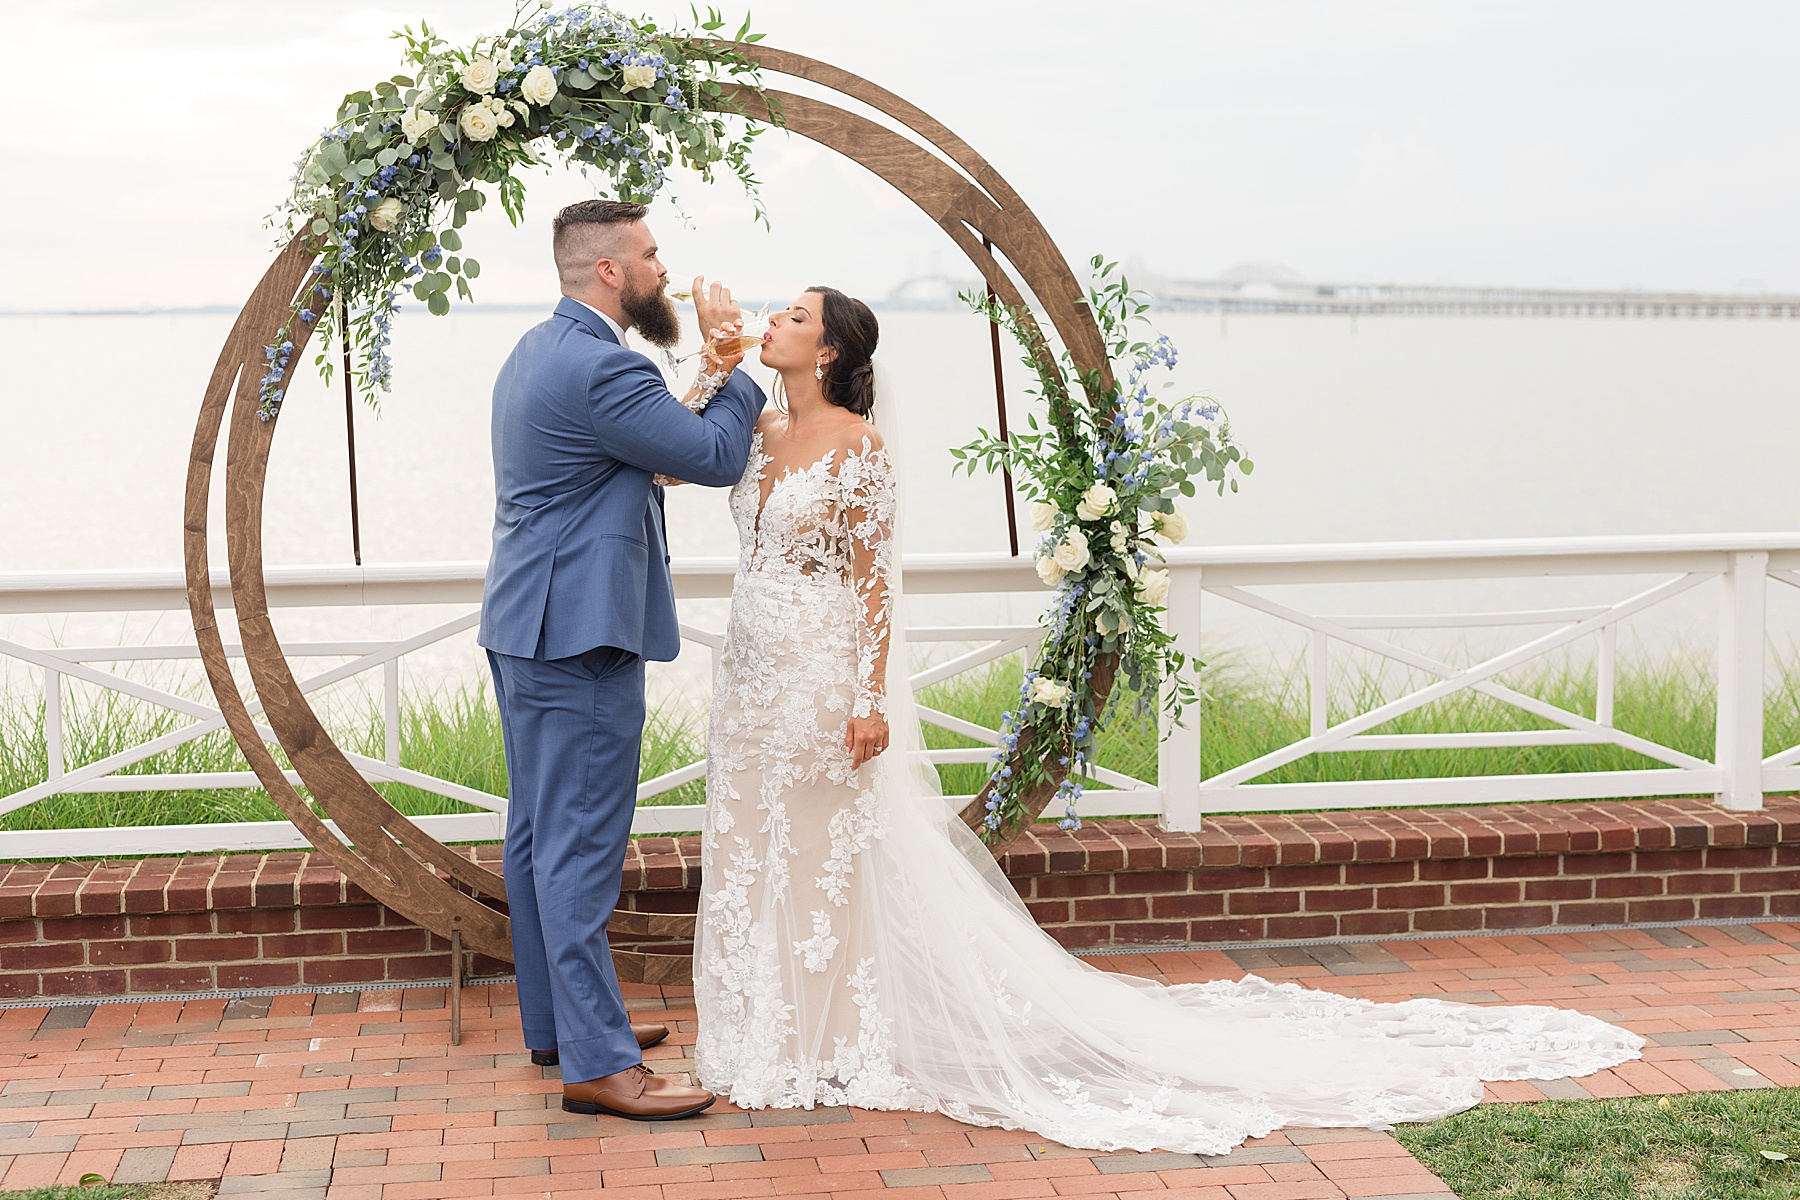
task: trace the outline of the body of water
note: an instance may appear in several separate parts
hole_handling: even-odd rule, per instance
[[[1239,494],[1190,501],[1191,543],[1223,544],[1782,530],[1800,521],[1800,323],[1787,321],[1263,316],[1156,313],[1183,354],[1173,378],[1178,393],[1206,392],[1224,404],[1258,468]],[[0,571],[179,566],[183,475],[199,398],[230,316],[0,318],[0,428],[7,444],[0,474]],[[378,416],[360,407],[356,417],[364,562],[380,563],[486,558],[492,512],[487,409],[492,378],[519,335],[543,313],[470,309],[442,319],[409,312],[396,323],[396,384]],[[883,313],[880,361],[889,400],[903,407],[908,551],[1005,550],[1004,510],[998,479],[953,474],[948,450],[995,420],[988,330],[973,314]],[[300,366],[283,410],[269,478],[265,558],[273,565],[350,561],[343,393],[320,385],[309,363]],[[737,548],[720,490],[673,488],[667,510],[676,555],[731,555]],[[74,623],[12,620],[0,635],[63,640],[96,635],[85,617]],[[971,619],[1030,618],[1029,604],[961,601]],[[1515,584],[1486,584],[1457,593],[1475,607],[1524,595]],[[1027,410],[1025,371],[1009,364],[1007,384],[1015,426]],[[1702,604],[1664,624],[1682,636],[1711,630]],[[161,641],[186,617],[163,617]]]

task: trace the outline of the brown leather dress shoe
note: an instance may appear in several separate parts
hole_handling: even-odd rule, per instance
[[[606,1114],[642,1121],[674,1120],[696,1114],[710,1106],[716,1098],[710,1091],[677,1083],[668,1078],[657,1076],[641,1063],[621,1072],[588,1081],[564,1085],[562,1108],[567,1112],[588,1115]]]
[[[669,1036],[669,1027],[658,1024],[634,1024],[630,1027],[641,1050],[658,1044]],[[533,1065],[541,1067],[559,1066],[559,1051],[554,1050],[530,1050],[531,1061]]]

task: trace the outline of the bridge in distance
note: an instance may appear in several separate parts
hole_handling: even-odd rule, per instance
[[[1308,281],[1289,268],[1275,264],[1245,264],[1210,280],[1185,280],[1156,275],[1139,264],[1128,264],[1126,274],[1134,286],[1150,295],[1155,309],[1263,313],[1382,315],[1577,316],[1581,317],[1800,319],[1800,296],[1757,293],[1698,293],[1638,290],[1618,291],[1389,283],[1340,283]],[[880,306],[892,310],[953,310],[965,307],[958,294],[982,287],[979,280],[930,275],[912,278],[893,290]]]

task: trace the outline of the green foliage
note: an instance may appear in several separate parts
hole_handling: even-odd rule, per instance
[[[1138,718],[1155,708],[1159,694],[1171,727],[1195,697],[1184,656],[1159,620],[1171,581],[1154,539],[1179,542],[1187,529],[1175,497],[1196,495],[1199,478],[1223,492],[1254,467],[1234,443],[1221,408],[1207,397],[1164,399],[1148,380],[1156,368],[1173,368],[1177,353],[1166,335],[1149,342],[1136,337],[1148,305],[1113,265],[1096,256],[1087,300],[1114,368],[1111,381],[1051,346],[1028,311],[970,293],[965,299],[1021,342],[1049,423],[1045,429],[1031,416],[1025,430],[1003,440],[980,429],[976,441],[951,452],[963,470],[1011,471],[1032,503],[1032,525],[1045,535],[1035,552],[1039,576],[1058,593],[1044,620],[1048,633],[1019,691],[1018,703],[1002,717],[1004,754],[990,779],[983,835],[995,841],[1033,816],[1024,801],[1053,785],[1065,807],[1064,827],[1078,827],[1079,774],[1094,752],[1098,732],[1118,709],[1102,682],[1117,676]],[[1078,379],[1086,402],[1070,393],[1069,378]]]
[[[1770,1088],[1667,1097],[1487,1104],[1441,1121],[1397,1127],[1395,1137],[1464,1200],[1793,1200],[1800,1191],[1800,1090]]]
[[[460,228],[485,206],[491,186],[509,220],[522,221],[526,196],[520,173],[560,157],[596,173],[617,199],[646,204],[662,191],[676,162],[692,167],[707,183],[724,171],[739,179],[766,223],[749,157],[759,126],[731,127],[717,109],[742,113],[733,98],[741,88],[759,96],[757,66],[739,51],[713,38],[622,16],[599,2],[560,9],[521,4],[506,32],[454,48],[422,21],[393,35],[403,44],[406,72],[344,97],[333,123],[298,162],[291,195],[274,217],[290,236],[307,228],[322,251],[315,276],[274,345],[262,390],[264,419],[276,414],[286,390],[285,343],[291,342],[295,321],[318,324],[315,363],[328,382],[334,370],[333,343],[346,316],[361,359],[352,368],[358,388],[371,403],[391,382],[387,345],[397,298],[407,290],[436,316],[449,312],[451,292],[469,301],[480,264],[461,254]],[[701,31],[716,34],[724,19],[710,9]],[[735,41],[754,43],[747,18]]]
[[[209,1200],[217,1194],[217,1185],[211,1182],[154,1183],[110,1185],[101,1176],[90,1174],[83,1176],[83,1181],[100,1180],[98,1184],[87,1182],[77,1185],[62,1185],[24,1190],[0,1191],[0,1200]]]
[[[1227,650],[1209,648],[1200,713],[1202,777],[1215,776],[1305,736],[1309,722],[1306,676],[1299,669],[1279,674],[1250,668]],[[1308,756],[1260,776],[1257,782],[1305,782],[1627,770],[1666,765],[1612,745],[1560,745],[1334,753]],[[1713,749],[1715,702],[1709,662],[1702,656],[1678,655],[1622,666],[1615,688],[1615,725],[1675,750],[1710,759]],[[1516,708],[1473,692],[1462,692],[1383,725],[1380,733],[1492,732],[1550,728],[1549,724]],[[936,685],[919,698],[923,704],[994,728],[1017,697],[1019,661],[1014,657]],[[1159,739],[1155,719],[1139,714],[1129,695],[1116,716],[1098,732],[1094,762],[1138,779],[1155,782]],[[1570,711],[1593,713],[1596,677],[1588,664],[1559,661],[1508,674],[1503,682]],[[1800,659],[1780,664],[1781,684],[1771,688],[1765,711],[1765,754],[1800,743]],[[1338,720],[1395,698],[1401,685],[1394,679],[1346,671],[1334,683],[1331,719]],[[985,781],[989,770],[977,764],[940,767],[946,793],[973,794]],[[974,747],[974,741],[927,725],[924,735],[928,748]]]
[[[456,690],[409,699],[401,709],[401,764],[406,767],[504,797],[507,778],[497,709],[485,688]],[[259,787],[170,792],[131,792],[55,795],[0,817],[0,829],[47,829],[280,820],[283,814]],[[65,702],[65,737],[70,765],[93,761],[185,726],[187,718],[107,692],[86,703]],[[0,795],[10,794],[46,779],[42,702],[0,701]],[[698,720],[681,709],[665,708],[652,711],[645,727],[640,779],[651,778],[701,758],[705,744]],[[131,766],[125,775],[249,770],[231,735],[221,730]],[[344,748],[376,758],[383,756],[382,721],[373,705],[346,721],[327,721]],[[402,813],[412,816],[479,811],[471,806],[405,785],[385,783],[375,785]],[[696,804],[704,802],[704,784],[697,780],[652,799],[647,804]]]

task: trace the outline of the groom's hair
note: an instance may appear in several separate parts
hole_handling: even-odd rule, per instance
[[[626,225],[644,220],[648,206],[603,199],[591,199],[572,204],[562,209],[553,220],[553,255],[562,288],[584,289],[592,277],[593,265],[597,260],[617,254],[618,236]]]

